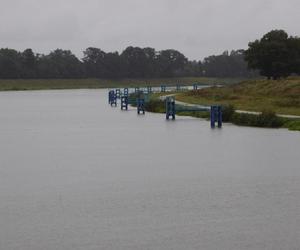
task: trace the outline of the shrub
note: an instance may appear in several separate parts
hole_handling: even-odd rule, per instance
[[[263,111],[260,115],[257,116],[257,126],[262,127],[268,127],[277,128],[282,126],[283,125],[283,121],[280,117],[276,116],[275,112],[266,110],[267,111]]]
[[[235,113],[232,116],[231,122],[238,125],[245,126],[265,127],[274,128],[282,127],[284,122],[282,118],[278,117],[277,117],[275,113],[271,111],[264,111],[259,115],[250,114],[244,113]]]
[[[224,122],[228,122],[231,121],[232,117],[235,112],[235,109],[233,105],[226,105],[228,106],[223,106],[222,109],[222,117]]]
[[[165,111],[165,102],[161,100],[151,99],[149,101],[145,103],[145,109],[150,112],[155,112],[164,113]]]
[[[300,120],[289,120],[291,121],[287,121],[284,125],[286,127],[290,130],[296,131],[300,131]]]

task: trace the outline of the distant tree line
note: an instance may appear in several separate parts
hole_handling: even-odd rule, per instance
[[[268,79],[277,79],[282,77],[286,77],[292,74],[300,75],[300,38],[298,37],[289,36],[284,30],[273,30],[266,34],[259,40],[254,41],[249,43],[249,47],[247,51],[245,51],[245,59],[248,63],[249,69],[259,70],[260,74],[264,76],[268,77]]]
[[[172,49],[157,51],[152,48],[142,48],[129,46],[122,53],[114,52],[107,53],[98,48],[89,47],[83,53],[83,58],[79,59],[69,50],[58,49],[53,51],[46,55],[33,53],[32,49],[27,49],[22,52],[6,48],[0,49],[0,78],[5,79],[14,79],[23,78],[28,79],[41,78],[144,78],[167,77],[197,76],[216,77],[243,77],[256,76],[256,72],[248,69],[246,61],[244,59],[244,50],[239,50],[230,52],[226,51],[222,55],[210,56],[201,61],[190,61],[180,52]]]

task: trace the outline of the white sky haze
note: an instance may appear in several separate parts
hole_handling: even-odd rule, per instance
[[[19,50],[30,48],[39,53],[46,53],[57,48],[70,49],[81,59],[83,49],[91,46],[100,48],[105,51],[121,51],[129,45],[143,47],[152,47],[158,50],[171,48],[176,49],[185,54],[190,59],[202,59],[207,56],[220,53],[226,50],[246,48],[249,41],[253,41],[272,29],[284,29],[291,35],[300,35],[300,17],[299,13],[300,7],[300,0],[192,0],[46,0],[0,0],[0,47],[7,47]]]

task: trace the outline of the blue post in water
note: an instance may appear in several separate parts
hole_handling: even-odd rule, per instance
[[[161,92],[166,92],[166,85],[161,85]]]
[[[221,128],[222,126],[222,107],[220,106],[217,107],[218,119],[218,127]]]
[[[128,96],[125,96],[125,95],[121,97],[121,110],[126,109],[124,110],[128,110]]]
[[[169,120],[170,116],[171,116],[174,121],[175,119],[176,112],[175,107],[175,98],[173,97],[167,97],[166,100],[166,119]]]
[[[145,100],[142,98],[137,98],[137,114],[141,114],[139,113],[145,114]]]
[[[198,88],[198,84],[193,84],[193,90],[197,90]]]
[[[112,105],[117,106],[117,97],[115,92],[113,91],[111,95],[111,99],[110,102],[111,106],[114,106]]]
[[[108,103],[111,104],[113,98],[114,92],[113,90],[112,90],[108,92]]]
[[[222,126],[222,107],[220,106],[211,106],[210,118],[211,124],[211,128],[215,128],[215,123],[217,120],[218,126],[218,128],[221,128]]]
[[[128,96],[129,92],[129,89],[128,88],[124,88],[123,96],[124,94],[124,96]]]
[[[117,100],[118,98],[119,100],[121,96],[121,92],[120,89],[116,89],[115,92]]]

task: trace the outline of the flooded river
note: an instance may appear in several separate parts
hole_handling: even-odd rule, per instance
[[[207,250],[290,249],[300,249],[300,133],[285,130],[241,127],[225,124],[223,129],[211,130],[208,121],[179,116],[176,121],[165,121],[164,115],[147,113],[143,116],[137,116],[135,108],[122,112],[119,107],[111,108],[107,102],[107,90],[63,90],[54,91],[0,92],[0,249],[7,250],[113,250],[172,249],[178,250],[203,249]]]

